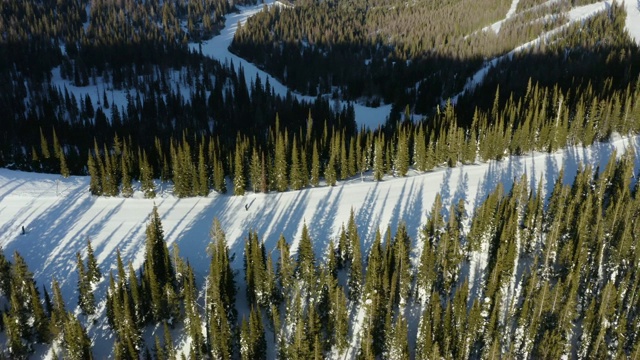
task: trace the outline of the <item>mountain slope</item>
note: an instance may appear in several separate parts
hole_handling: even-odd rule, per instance
[[[603,166],[612,152],[631,146],[639,153],[640,137],[618,139],[610,143],[598,143],[587,149],[573,148],[553,154],[536,154],[483,164],[442,169],[424,174],[413,174],[406,178],[387,177],[383,182],[373,182],[370,175],[340,183],[335,187],[324,187],[274,194],[251,194],[240,197],[212,193],[207,197],[180,199],[174,197],[169,186],[160,187],[161,196],[153,200],[144,199],[138,191],[133,198],[98,198],[90,196],[88,190],[89,177],[72,177],[64,180],[58,176],[0,170],[0,245],[8,257],[16,250],[24,257],[39,284],[48,286],[53,278],[59,280],[68,309],[75,309],[77,303],[75,253],[84,251],[87,237],[91,239],[97,259],[104,274],[115,269],[116,249],[120,250],[124,263],[132,261],[135,269],[143,265],[145,228],[154,203],[158,208],[168,245],[178,244],[181,254],[193,266],[198,286],[202,286],[209,264],[205,249],[210,240],[208,235],[213,219],[218,217],[226,233],[231,255],[236,257],[231,266],[239,272],[235,279],[242,290],[242,255],[244,239],[249,230],[255,230],[264,241],[267,252],[273,250],[279,235],[283,233],[295,253],[303,224],[308,224],[316,256],[322,256],[331,238],[335,238],[341,226],[346,223],[351,209],[355,211],[358,230],[361,235],[363,254],[367,254],[376,230],[385,231],[388,225],[394,231],[401,220],[406,222],[408,231],[414,242],[413,262],[419,257],[420,245],[417,235],[426,218],[437,192],[442,195],[444,208],[462,199],[469,214],[501,182],[509,189],[514,180],[526,174],[532,189],[540,182],[547,193],[551,188],[560,169],[565,168],[565,182],[571,182],[580,162]],[[103,319],[87,326],[98,357],[109,356],[113,335]],[[100,300],[98,314],[104,310],[104,296],[108,283],[104,280],[96,287],[96,298]],[[481,257],[469,268],[482,270],[485,265]],[[239,300],[239,310],[241,314],[247,311]],[[474,278],[482,274],[469,274],[471,284]],[[21,236],[22,225],[28,231]]]

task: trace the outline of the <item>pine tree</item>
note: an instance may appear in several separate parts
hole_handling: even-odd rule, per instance
[[[311,173],[311,177],[310,182],[312,186],[316,187],[319,185],[320,173],[321,169],[320,168],[320,162],[318,150],[317,145],[317,144],[314,140],[313,147],[312,156]]]
[[[86,314],[91,315],[95,313],[95,300],[91,286],[91,280],[85,269],[84,263],[81,256],[78,251],[76,254],[77,261],[78,283],[78,304],[82,310]]]
[[[90,238],[87,238],[87,275],[92,283],[97,283],[101,280],[102,276],[101,272],[97,263],[91,243]]]
[[[64,329],[67,314],[58,281],[54,279],[52,283],[53,299],[52,305],[52,309],[50,313],[50,329],[51,337],[55,340],[58,336]]]
[[[204,150],[204,138],[199,145],[198,150],[198,166],[197,171],[198,187],[197,192],[198,196],[207,196],[209,193],[209,179],[206,164]]]
[[[164,239],[164,234],[161,221],[155,205],[151,214],[151,218],[146,230],[145,261],[143,265],[143,280],[145,288],[150,290],[151,313],[153,320],[157,321],[168,318],[171,314],[167,300],[167,292],[162,290],[168,285],[171,289],[175,291],[175,271],[173,265],[169,256],[169,252]]]
[[[253,192],[256,193],[260,190],[261,186],[262,176],[262,165],[260,157],[256,148],[254,147],[252,151],[249,170],[249,175],[251,187]]]
[[[85,330],[77,319],[70,313],[66,317],[67,319],[64,326],[63,346],[65,351],[64,359],[81,360],[90,360],[94,358],[91,350],[91,342]]]
[[[210,271],[207,281],[207,287],[205,304],[209,325],[209,347],[214,358],[229,359],[232,353],[232,335],[233,331],[232,324],[236,322],[235,300],[236,292],[234,279],[230,264],[228,250],[226,242],[226,236],[217,217],[213,223],[210,235],[212,241],[208,248],[211,255]]]
[[[344,292],[340,286],[336,286],[334,289],[334,298],[331,303],[332,309],[330,313],[332,316],[331,322],[332,321],[334,329],[332,340],[332,342],[336,347],[339,353],[343,352],[348,346],[348,337],[349,322],[346,299]]]
[[[349,299],[353,302],[357,302],[360,297],[362,289],[362,259],[360,242],[361,242],[358,232],[355,220],[355,214],[352,208],[347,228],[347,235],[350,246],[349,247],[350,252],[349,256],[350,260],[349,265],[349,278],[348,282],[349,294]]]
[[[274,168],[273,172],[274,176],[274,189],[280,192],[286,191],[288,187],[287,158],[287,138],[286,134],[281,134],[277,133],[276,136],[275,151]]]
[[[276,273],[280,283],[281,288],[283,293],[287,294],[291,288],[293,280],[294,268],[291,262],[289,245],[283,235],[281,235],[277,243],[277,250],[279,254],[278,261],[276,267]]]
[[[410,159],[409,158],[409,151],[408,136],[404,128],[400,128],[398,131],[396,149],[395,162],[394,166],[396,175],[404,177],[408,173]]]
[[[121,192],[122,196],[127,198],[132,196],[133,192],[131,170],[130,158],[128,154],[128,150],[125,142],[123,146],[123,152],[121,158],[122,187]]]
[[[305,280],[307,284],[311,284],[314,282],[315,272],[315,257],[314,252],[306,223],[303,226],[301,238],[298,245],[298,252],[296,272],[299,279]]]
[[[235,157],[234,166],[234,195],[240,196],[244,195],[245,191],[244,163],[244,150],[242,144],[238,142],[236,145]]]
[[[96,165],[94,157],[89,150],[88,156],[88,160],[87,165],[90,178],[89,190],[92,195],[98,196],[102,195],[102,185],[100,179],[102,175],[99,171],[99,169]]]
[[[386,358],[396,360],[410,359],[410,355],[408,343],[408,334],[407,323],[401,313],[397,317],[393,330],[388,339],[389,345],[388,343],[387,349]]]
[[[291,190],[298,190],[302,188],[304,184],[302,167],[301,164],[298,150],[297,139],[298,138],[294,137],[292,146],[291,155],[291,165],[290,178]]]
[[[330,186],[335,186],[337,178],[337,176],[335,168],[335,162],[336,162],[334,153],[332,150],[331,153],[329,157],[329,159],[325,167],[324,175],[326,183]]]
[[[41,152],[42,154],[45,159],[49,159],[51,156],[49,147],[48,142],[42,130],[42,128],[40,128],[40,144]]]
[[[148,160],[146,152],[143,149],[141,157],[139,161],[140,167],[141,185],[141,189],[147,199],[151,198],[155,198],[156,195],[155,190],[155,186],[153,180],[153,169],[151,165]]]
[[[380,134],[375,141],[374,155],[373,166],[373,175],[375,181],[381,181],[385,173],[384,162],[384,135]]]

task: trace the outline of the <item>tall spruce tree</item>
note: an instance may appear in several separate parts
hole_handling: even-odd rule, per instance
[[[149,290],[151,308],[152,320],[157,321],[168,318],[171,314],[168,302],[168,295],[165,290],[166,285],[175,292],[175,272],[164,237],[164,233],[159,215],[156,206],[154,206],[150,217],[150,221],[146,228],[145,259],[143,266],[143,279],[144,287]]]

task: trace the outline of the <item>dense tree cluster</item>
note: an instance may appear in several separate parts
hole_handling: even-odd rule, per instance
[[[129,150],[128,142],[115,137],[111,147],[95,145],[88,162],[92,194],[111,196],[132,196],[132,180],[138,180],[146,197],[154,197],[156,189],[153,179],[171,180],[177,197],[206,196],[212,190],[222,193],[229,191],[236,195],[243,195],[247,189],[256,192],[286,191],[322,185],[334,186],[338,181],[366,174],[379,182],[386,176],[406,176],[409,170],[423,172],[440,167],[498,160],[510,155],[523,155],[534,151],[553,152],[567,146],[588,146],[597,141],[607,141],[613,133],[636,134],[640,132],[640,79],[621,90],[611,89],[607,80],[602,91],[591,86],[563,91],[559,86],[547,87],[529,82],[523,97],[502,100],[500,88],[496,90],[492,105],[487,109],[476,108],[469,126],[463,126],[457,108],[449,103],[429,120],[417,123],[405,121],[377,130],[364,129],[353,133],[325,124],[319,132],[312,117],[307,118],[306,127],[296,132],[281,129],[278,117],[275,126],[269,130],[265,142],[238,134],[233,151],[227,152],[217,137],[184,137],[179,141],[171,139],[168,155],[158,139],[152,152],[154,161],[149,161],[146,150],[138,150],[137,155]],[[226,178],[232,178],[233,188],[227,189]]]
[[[66,310],[65,303],[61,293],[59,283],[54,279],[51,286],[53,293],[52,299],[46,287],[42,287],[43,293],[42,297],[33,276],[24,259],[19,253],[15,252],[11,263],[0,249],[0,303],[4,309],[0,311],[0,330],[4,333],[6,341],[0,348],[0,358],[26,359],[33,350],[35,345],[57,342],[60,355],[70,359],[92,359],[92,345],[86,331],[85,326],[72,312]],[[78,303],[85,314],[92,314],[94,309],[92,289],[90,287],[85,294],[80,296]],[[99,270],[91,260],[92,251],[89,243],[88,248],[90,258],[88,271],[78,276],[90,276],[92,283],[99,274]],[[79,277],[79,289],[82,295],[83,278]],[[79,264],[83,263],[78,253]]]
[[[503,17],[509,6],[508,2],[497,0],[469,2],[461,1],[432,2],[420,1],[409,3],[401,1],[295,1],[292,6],[275,6],[252,17],[236,33],[232,47],[234,52],[263,66],[269,72],[292,88],[311,95],[332,93],[350,99],[363,99],[374,105],[382,101],[393,104],[401,108],[408,104],[418,113],[427,114],[439,102],[460,92],[466,81],[486,60],[502,55],[552,29],[564,24],[567,20],[563,13],[573,4],[563,1],[550,4],[522,4],[525,8],[503,22],[497,32],[485,27]],[[578,52],[589,57],[591,49],[574,47]],[[555,79],[551,74],[536,73],[535,78]],[[592,38],[601,38],[606,28],[599,28]],[[571,80],[572,69],[564,63],[563,70],[568,71],[567,78]],[[516,65],[520,71],[527,72],[531,67]],[[518,78],[525,79],[534,75],[530,73]]]
[[[527,358],[560,358],[564,356],[608,358],[633,357],[640,352],[638,290],[640,279],[636,265],[639,251],[635,245],[640,207],[638,182],[634,183],[636,154],[629,150],[620,156],[613,152],[605,168],[579,167],[571,185],[565,185],[562,170],[549,194],[542,193],[542,182],[534,189],[524,175],[507,193],[500,183],[469,217],[462,201],[445,210],[439,194],[417,239],[409,237],[405,223],[375,234],[373,239],[361,239],[353,210],[348,220],[320,258],[306,225],[292,246],[282,235],[274,249],[268,249],[256,232],[247,233],[243,253],[246,294],[236,294],[236,276],[231,268],[226,236],[217,218],[213,223],[208,251],[212,258],[209,274],[201,287],[196,286],[192,269],[174,246],[171,256],[164,240],[160,216],[154,208],[147,227],[144,263],[138,275],[130,262],[126,271],[118,251],[116,275],[110,273],[106,304],[106,319],[115,333],[114,353],[120,358],[174,358],[179,354],[169,328],[182,325],[191,340],[186,357],[262,359],[271,351],[283,358],[320,358],[343,354],[350,345],[359,358],[421,359],[440,358],[489,358],[497,355]],[[45,289],[42,299],[23,258],[16,253],[12,264],[0,253],[0,301],[6,304],[1,323],[7,342],[1,355],[24,359],[36,343],[60,342],[66,358],[91,358],[91,343],[80,321],[65,309],[58,282],[52,281],[53,301]],[[78,253],[79,306],[87,315],[91,313],[82,284],[100,282],[101,275],[88,240],[86,260]],[[148,325],[162,325],[164,335],[149,343],[140,335]],[[238,320],[235,296],[246,296],[247,312]],[[204,307],[198,295],[204,286]],[[361,245],[371,243],[364,256]]]

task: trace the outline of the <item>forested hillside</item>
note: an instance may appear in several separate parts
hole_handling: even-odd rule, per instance
[[[0,168],[0,196],[0,359],[57,358],[175,359],[344,358],[352,359],[634,358],[640,355],[638,277],[638,137],[640,126],[640,31],[628,33],[640,12],[629,3],[555,0],[481,1],[306,0],[259,4],[253,1],[197,0],[9,0],[0,2]],[[215,58],[205,44],[219,34],[231,13],[250,11],[227,35],[233,57]],[[375,129],[358,124],[354,106],[391,107],[385,123]],[[260,68],[247,77],[238,56]],[[604,143],[619,139],[630,146],[619,152]],[[288,88],[276,92],[266,74]]]
[[[353,207],[327,235],[316,227],[327,219],[312,217],[285,226],[301,227],[295,238],[252,230],[225,229],[219,219],[202,218],[212,225],[208,233],[188,230],[186,238],[174,232],[176,221],[165,231],[162,214],[154,204],[140,231],[141,248],[133,249],[110,236],[122,225],[92,224],[108,234],[89,231],[99,237],[96,253],[92,239],[73,239],[70,253],[52,242],[52,256],[70,257],[64,265],[39,252],[50,270],[64,278],[38,283],[18,249],[25,251],[28,259],[36,256],[21,242],[48,241],[32,237],[45,231],[38,225],[8,244],[15,253],[0,255],[0,301],[7,305],[2,312],[2,338],[6,345],[3,356],[22,359],[32,353],[56,357],[85,359],[100,355],[118,358],[344,358],[488,358],[496,355],[529,358],[616,358],[636,356],[640,348],[637,335],[638,319],[637,229],[638,196],[636,141],[622,155],[613,150],[608,160],[595,146],[592,157],[601,159],[602,168],[576,165],[590,157],[572,158],[577,148],[566,151],[564,164],[578,169],[574,174],[553,173],[555,167],[542,165],[542,178],[530,169],[556,160],[547,154],[530,163],[524,158],[504,166],[505,173],[490,168],[476,197],[465,185],[452,196],[446,173],[440,193],[423,206],[421,193],[408,192],[412,206],[431,207],[420,226],[395,217],[388,226],[366,219],[377,210]],[[367,189],[367,199],[377,187],[342,185],[349,194]],[[278,205],[274,194],[260,200],[259,211]],[[455,182],[476,184],[472,166]],[[8,194],[9,209],[15,201],[31,200],[31,195]],[[238,223],[255,222],[239,208]],[[55,228],[76,232],[72,224],[54,224]],[[167,198],[167,214],[178,204]],[[99,217],[104,210],[81,207]],[[214,213],[229,221],[230,215],[216,209]],[[397,186],[393,197],[406,193]],[[494,176],[505,178],[507,189]],[[49,233],[62,240],[66,234]],[[41,352],[44,345],[51,346],[50,352]],[[513,180],[508,176],[529,173]],[[44,207],[49,200],[35,200]],[[38,270],[40,280],[49,278]]]

